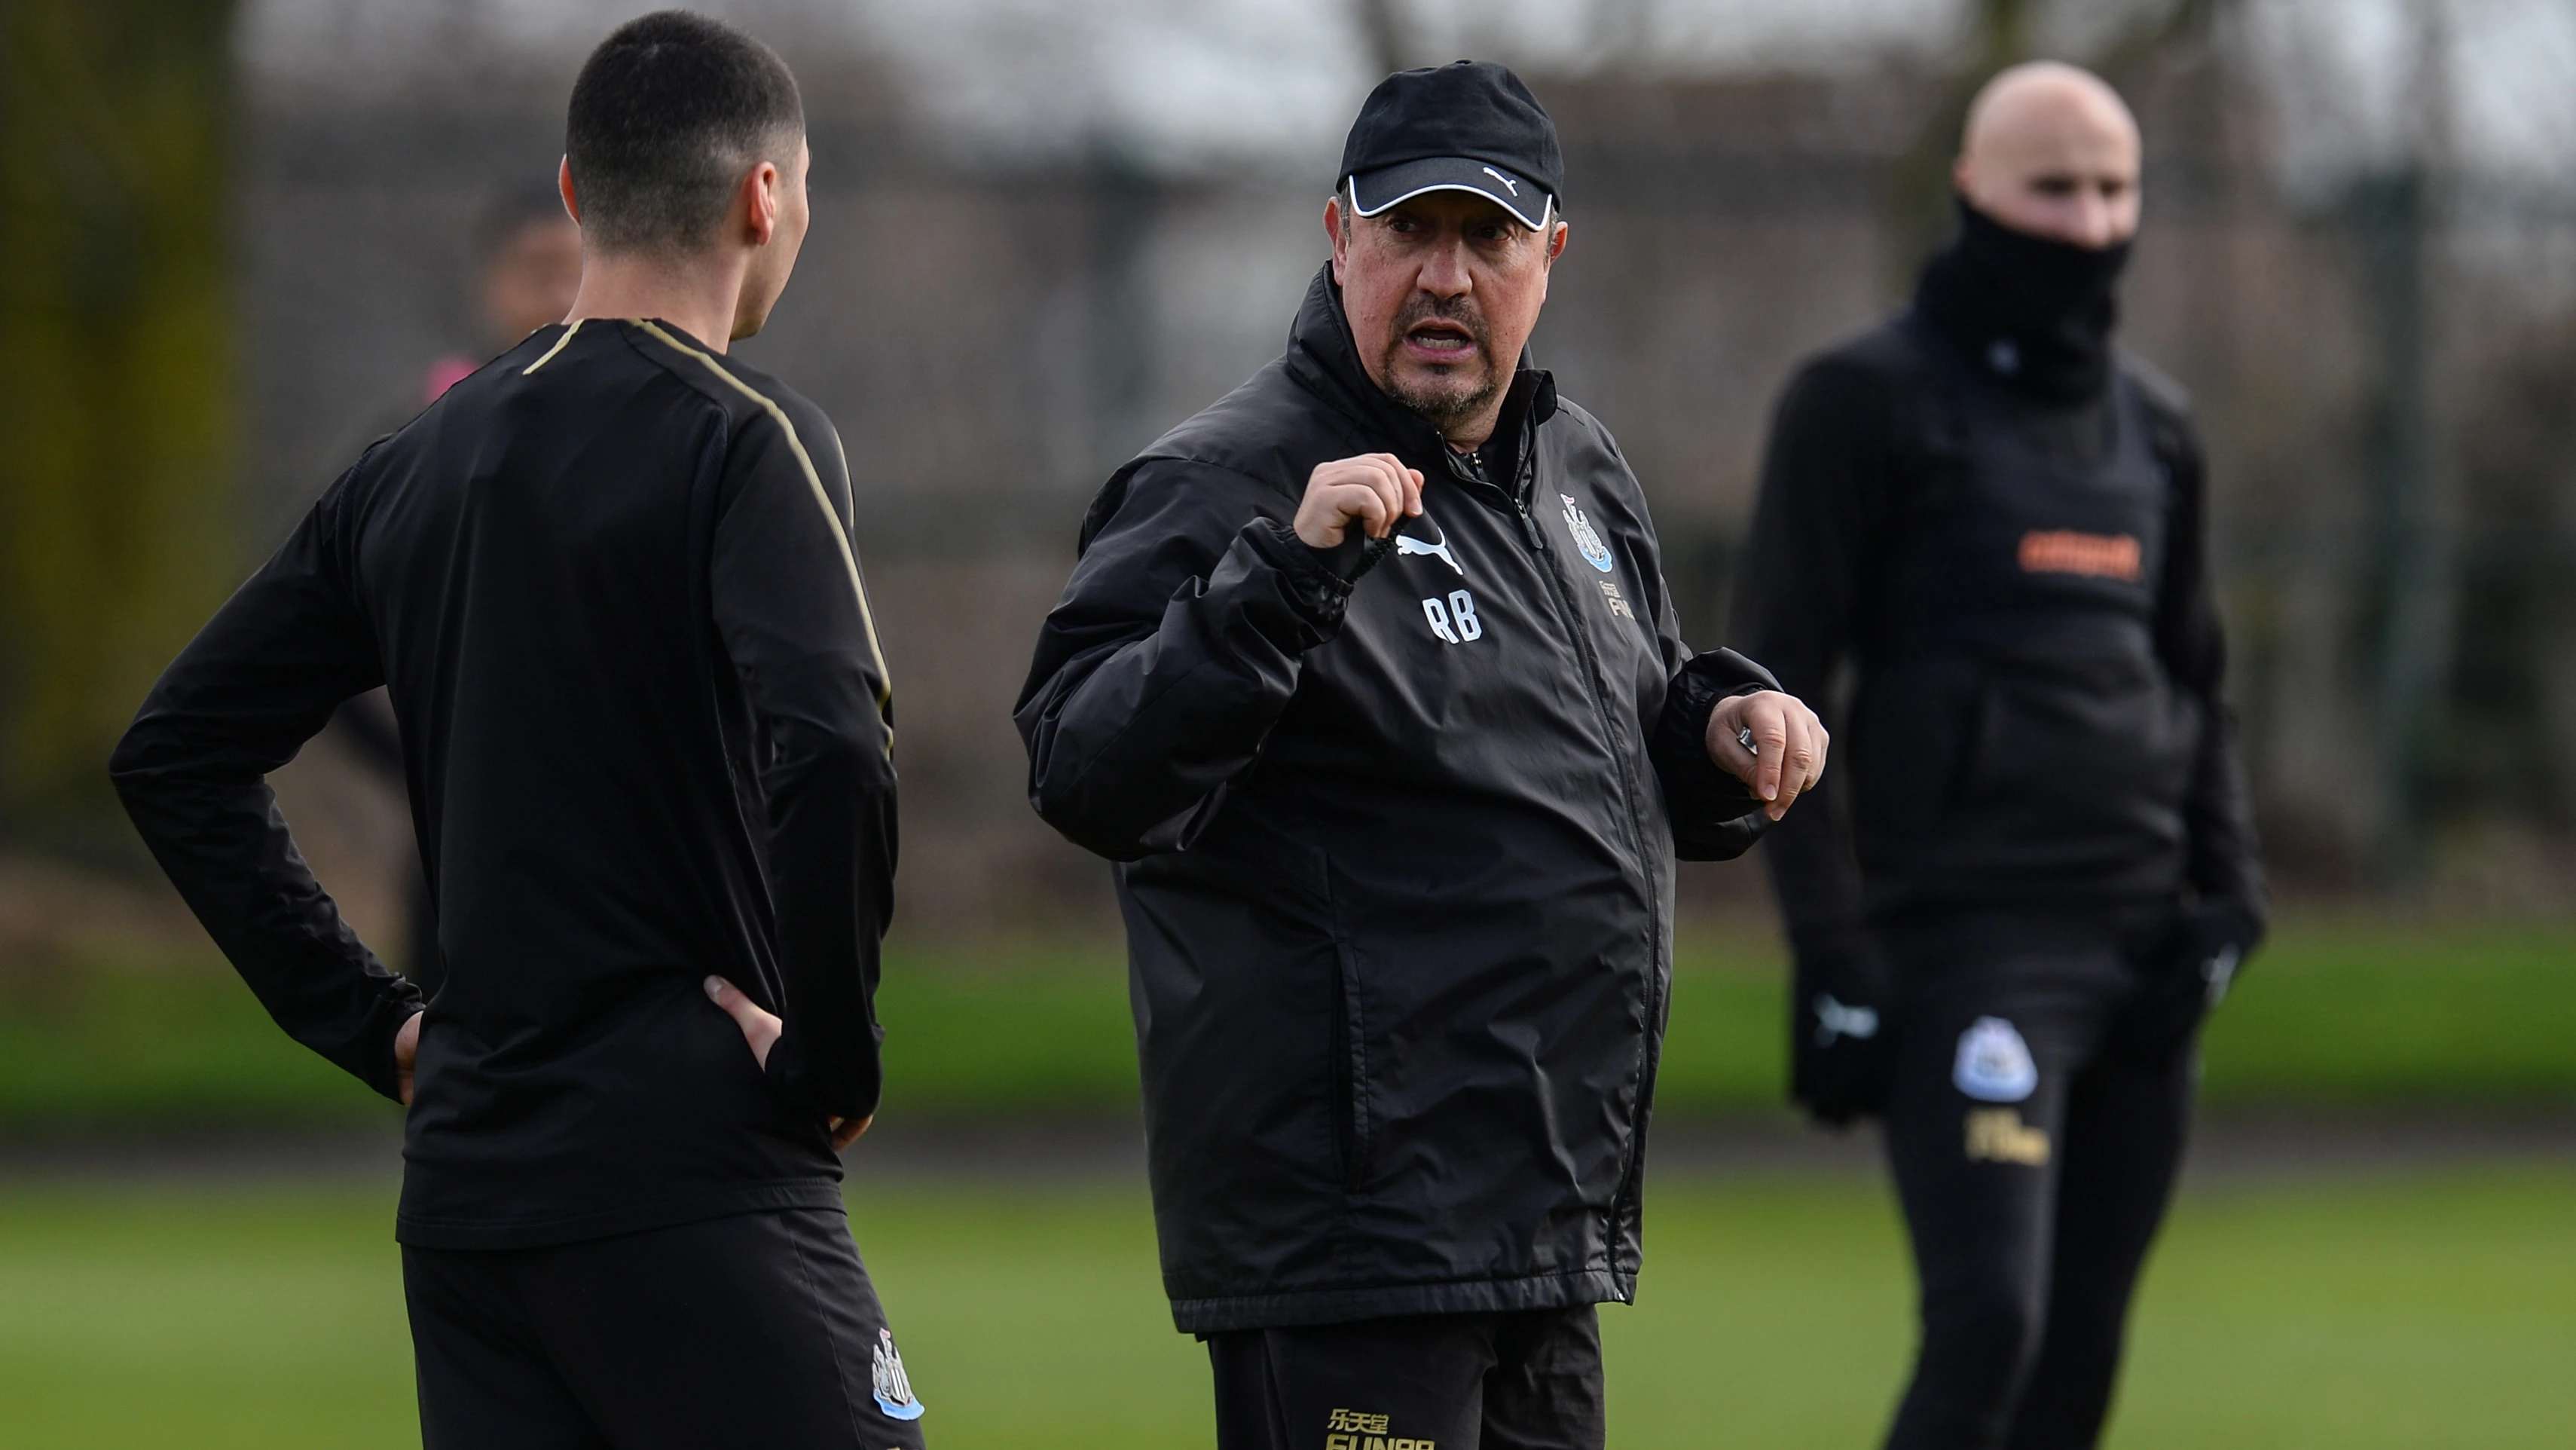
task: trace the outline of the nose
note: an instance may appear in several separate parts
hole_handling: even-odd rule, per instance
[[[2116,241],[2112,202],[2100,188],[2084,187],[2079,194],[2074,240],[2083,246],[2095,250],[2107,248]]]
[[[1444,300],[1463,295],[1471,290],[1472,282],[1467,263],[1465,238],[1457,233],[1442,236],[1424,257],[1417,278],[1417,286],[1422,290]]]

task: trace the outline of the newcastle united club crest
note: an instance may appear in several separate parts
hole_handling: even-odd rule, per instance
[[[1613,570],[1613,556],[1591,525],[1586,515],[1573,497],[1560,494],[1564,507],[1563,514],[1574,542],[1580,553],[1595,569],[1607,573]]]
[[[925,1408],[914,1396],[900,1355],[888,1329],[879,1328],[879,1340],[873,1355],[872,1375],[874,1400],[880,1410],[893,1419],[908,1421],[920,1418]]]

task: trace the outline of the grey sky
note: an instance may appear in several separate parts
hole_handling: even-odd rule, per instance
[[[1375,68],[1348,4],[1312,0],[701,0],[796,49],[843,46],[885,56],[934,132],[967,151],[1047,155],[1112,146],[1162,168],[1201,172],[1242,165],[1307,167],[1331,155]],[[2323,185],[2427,143],[2424,98],[2447,96],[2450,135],[2473,171],[2523,187],[2576,188],[2576,4],[2566,0],[2242,0],[2236,9],[2275,105],[2279,159],[2293,185]],[[1616,66],[1666,75],[1849,68],[1895,54],[1934,55],[1957,40],[1966,0],[1395,0],[1412,52],[1421,60],[1474,53],[1556,71]],[[642,4],[615,0],[250,0],[243,41],[256,75],[309,80],[413,69],[471,34],[503,49],[569,57]],[[2107,0],[2058,5],[2042,36],[2076,41],[2100,33]],[[2133,12],[2164,0],[2121,0]]]

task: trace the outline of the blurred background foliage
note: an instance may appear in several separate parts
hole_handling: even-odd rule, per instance
[[[815,153],[815,231],[780,316],[743,354],[821,402],[845,438],[906,729],[906,849],[889,1011],[901,1078],[934,1115],[1123,1109],[1133,1090],[1104,870],[1032,817],[1008,710],[1084,504],[1109,467],[1267,360],[1324,249],[1316,216],[1351,108],[1385,69],[1475,53],[1521,68],[1564,130],[1574,237],[1535,350],[1617,432],[1654,498],[1674,594],[1694,641],[1719,642],[1771,402],[1798,360],[1894,306],[1948,225],[1947,166],[1968,95],[1998,65],[2044,53],[2101,67],[2137,105],[2148,137],[2147,228],[2127,289],[2124,340],[2195,390],[2213,458],[2216,547],[2262,830],[2292,925],[2212,1039],[2210,1094],[2218,1102],[2564,1104],[2576,1070],[2551,1043],[2575,989],[2576,800],[2576,16],[2554,0],[1503,0],[1357,0],[1326,8],[1275,0],[718,1],[787,54],[806,88]],[[0,13],[0,1084],[0,1128],[135,1122],[175,1108],[223,1122],[372,1113],[266,1029],[133,848],[99,768],[153,673],[363,444],[419,410],[425,377],[490,351],[477,297],[495,209],[552,176],[567,82],[588,44],[635,6],[602,0],[11,1]],[[1759,864],[1684,870],[1690,941],[1665,1104],[1684,1115],[1747,1112],[1777,1095],[1777,965]],[[276,780],[302,846],[364,933],[399,960],[410,846],[400,789],[327,732]],[[2402,919],[2388,934],[2338,924],[2376,911]]]
[[[237,197],[234,5],[227,0],[12,0],[0,10],[0,564],[0,834],[17,843],[90,858],[135,857],[106,793],[102,761],[154,676],[224,594],[240,564],[234,484],[236,430],[234,221]]]
[[[798,66],[813,128],[816,230],[779,317],[742,354],[813,396],[839,423],[859,486],[863,546],[907,722],[906,930],[1109,929],[1104,871],[1034,820],[1008,715],[1037,621],[1061,587],[1080,510],[1111,466],[1267,361],[1324,249],[1316,214],[1352,107],[1384,68],[1478,54],[1517,65],[1561,124],[1574,236],[1534,349],[1566,391],[1608,422],[1647,483],[1689,637],[1719,641],[1772,401],[1799,360],[1895,306],[1948,226],[1947,168],[1968,94],[2001,63],[2042,52],[2100,66],[2136,104],[2148,139],[2147,224],[2126,290],[2125,342],[2195,392],[2213,460],[2214,532],[2240,712],[2270,867],[2284,895],[2323,903],[2566,915],[2576,891],[2576,409],[2576,113],[2576,13],[2552,0],[1502,0],[1356,0],[1326,8],[1274,0],[963,0],[947,6],[727,0]],[[549,174],[559,148],[561,95],[584,45],[621,11],[598,0],[493,7],[476,0],[259,0],[243,12],[237,173],[244,537],[265,546],[367,439],[419,407],[421,366],[438,354],[487,354],[472,307],[479,219],[494,199]],[[1700,911],[1765,912],[1758,869],[1686,870],[1685,900]],[[321,748],[299,819],[362,797]]]

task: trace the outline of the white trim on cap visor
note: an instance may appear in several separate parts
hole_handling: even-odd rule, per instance
[[[1437,191],[1461,191],[1491,199],[1531,231],[1544,231],[1553,215],[1553,196],[1525,178],[1513,178],[1537,191],[1545,199],[1540,219],[1534,223],[1520,213],[1514,203],[1515,198],[1494,192],[1486,187],[1463,181],[1443,181],[1417,187],[1389,199],[1374,207],[1365,206],[1359,199],[1357,177],[1345,177],[1345,189],[1351,197],[1354,213],[1362,217],[1374,217],[1407,200]]]

